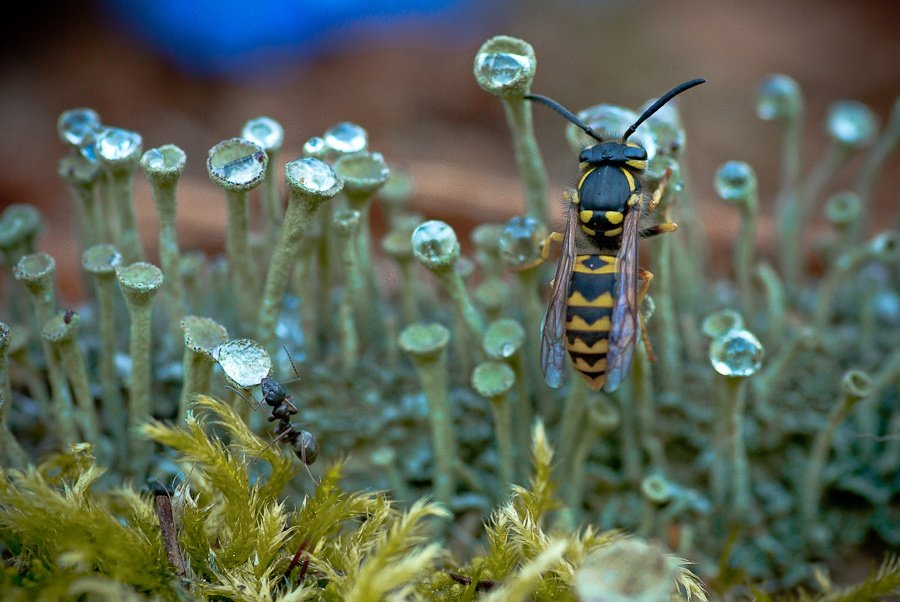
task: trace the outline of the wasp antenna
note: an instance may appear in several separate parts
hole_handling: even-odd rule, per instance
[[[699,78],[682,83],[659,98],[640,116],[636,122],[629,127],[622,139],[623,142],[647,119],[673,98],[679,94],[691,88],[706,82],[704,78]]]
[[[566,119],[581,129],[587,134],[600,142],[604,140],[594,132],[594,130],[585,124],[576,116],[570,111],[555,101],[545,96],[534,94],[528,94],[523,97],[529,100],[543,104],[554,110]]]

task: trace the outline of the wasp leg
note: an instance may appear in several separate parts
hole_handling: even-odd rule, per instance
[[[639,231],[639,237],[645,238],[655,236],[664,233],[675,231],[677,228],[677,224],[673,222],[667,222],[655,225],[644,228]]]
[[[657,208],[663,196],[671,178],[672,172],[671,168],[667,168],[656,189],[653,193],[651,199],[646,208],[646,212],[651,213]]]
[[[637,298],[639,309],[648,290],[651,282],[654,276],[649,270],[639,269],[638,274],[638,278],[642,283]],[[641,337],[650,361],[655,361],[655,356],[647,333],[647,329],[643,314],[638,312],[641,325]]]

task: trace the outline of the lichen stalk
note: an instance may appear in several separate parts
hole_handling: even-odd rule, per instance
[[[793,202],[788,204],[782,224],[782,240],[780,256],[784,281],[789,291],[794,291],[802,280],[803,270],[802,242],[804,237],[800,226],[806,224],[813,204],[820,196],[839,169],[849,156],[849,150],[841,144],[834,143],[828,146],[822,157],[807,178]]]
[[[435,472],[434,481],[434,495],[438,502],[448,506],[455,491],[456,484],[455,475],[459,462],[457,450],[458,449],[451,409],[448,396],[448,376],[446,347],[449,340],[449,331],[437,324],[418,323],[408,327],[400,334],[399,346],[411,356],[427,400],[432,434]]]
[[[54,281],[55,271],[55,260],[44,252],[22,256],[15,268],[15,276],[24,286],[28,293],[32,306],[35,323],[40,329],[56,309],[56,301]],[[56,418],[56,431],[64,445],[75,443],[78,439],[73,403],[65,375],[60,364],[60,358],[48,341],[41,339],[41,345],[47,367],[53,406],[53,413]]]
[[[354,309],[362,303],[370,301],[365,289],[366,285],[359,255],[359,240],[357,236],[361,223],[362,214],[355,209],[336,211],[332,217],[332,230],[335,236],[340,260],[343,265],[343,277],[344,285],[339,304],[338,313],[341,351],[341,366],[346,379],[352,378],[359,359],[359,338]]]
[[[290,191],[288,203],[278,243],[271,258],[257,318],[257,333],[256,340],[264,347],[269,347],[274,339],[274,330],[296,256],[304,234],[309,228],[320,206],[339,192],[343,186],[328,165],[318,159],[306,158],[289,163],[286,167],[286,182]],[[307,171],[322,177],[323,185],[312,188],[307,188],[304,180],[299,178]]]
[[[721,512],[740,522],[746,520],[751,503],[750,480],[746,450],[743,435],[743,425],[747,392],[746,378],[717,375],[719,402],[721,408],[720,421],[721,436],[719,440],[720,447],[716,449],[717,461],[724,465],[730,481],[727,485],[721,483],[716,487],[717,505]],[[730,493],[723,499],[723,494],[726,490]]]
[[[92,164],[80,157],[80,155],[74,154],[63,158],[60,163],[58,172],[68,183],[73,195],[79,216],[80,233],[83,248],[102,242],[102,216],[99,203],[96,195],[98,184],[102,179],[103,173],[96,164]]]
[[[526,209],[528,214],[544,224],[548,223],[547,204],[547,177],[534,132],[532,107],[521,97],[501,98],[509,128],[511,132],[516,161],[521,175]]]
[[[250,249],[249,234],[250,212],[247,191],[226,190],[228,209],[228,221],[225,248],[232,274],[233,290],[238,302],[238,309],[246,332],[252,329],[258,304],[258,290],[254,265]]]
[[[71,315],[60,312],[45,323],[42,332],[42,338],[53,346],[61,361],[64,370],[71,385],[76,404],[76,417],[83,439],[94,445],[100,452],[101,456],[105,455],[100,448],[103,442],[94,399],[91,394],[85,357],[77,341],[77,335],[80,318],[77,313]]]
[[[130,316],[129,339],[129,353],[131,360],[131,373],[129,382],[128,415],[128,456],[127,463],[129,475],[141,478],[148,468],[152,451],[152,443],[135,435],[139,427],[152,417],[151,390],[151,373],[152,369],[151,344],[151,326],[152,302],[155,294],[163,282],[162,272],[157,267],[145,262],[137,262],[128,266],[117,268],[116,275]]]
[[[143,246],[137,229],[133,195],[133,188],[134,164],[126,167],[108,167],[108,200],[117,217],[116,221],[118,229],[117,238],[112,239],[121,250],[126,263],[141,261],[145,256]]]
[[[179,399],[178,424],[184,424],[194,396],[198,394],[205,394],[209,392],[210,382],[213,368],[215,364],[214,360],[207,354],[193,350],[186,346],[182,358],[183,374],[182,387]]]
[[[648,456],[650,464],[650,470],[661,473],[666,473],[666,464],[663,446],[656,432],[655,405],[657,397],[654,391],[653,371],[647,350],[642,343],[638,343],[634,353],[633,376],[633,398],[637,413],[641,447]]]
[[[151,186],[151,195],[156,206],[159,225],[159,252],[160,266],[164,275],[167,289],[172,300],[170,321],[177,323],[188,309],[186,295],[180,271],[181,259],[176,227],[176,193],[178,182],[185,165],[185,154],[181,149],[173,145],[167,145],[147,152],[141,160],[141,166]],[[157,157],[166,162],[159,166]]]
[[[773,339],[779,338],[784,331],[787,307],[786,294],[784,286],[775,269],[769,263],[762,263],[757,266],[756,273],[757,278],[762,285],[766,309],[766,324],[769,337]]]
[[[120,448],[124,450],[126,439],[126,413],[119,383],[115,360],[116,350],[116,316],[115,305],[116,285],[115,270],[121,263],[121,255],[113,245],[99,244],[86,249],[82,256],[82,266],[89,275],[92,282],[97,306],[97,319],[100,337],[100,352],[99,363],[103,420],[112,433]]]
[[[894,231],[888,231],[875,236],[867,245],[852,248],[836,259],[820,288],[818,300],[813,319],[816,328],[821,332],[828,326],[832,316],[834,301],[838,291],[843,283],[848,279],[856,275],[858,269],[868,261],[877,260],[889,261],[896,258],[900,252],[900,235]]]
[[[12,395],[8,367],[8,353],[10,341],[10,327],[6,324],[0,321],[0,451],[2,451],[2,465],[23,469],[30,461],[28,456],[19,443],[14,434],[10,431],[7,419],[12,401]]]
[[[854,225],[850,236],[852,240],[858,241],[866,232],[870,222],[874,188],[878,180],[878,174],[891,154],[900,146],[900,96],[895,101],[887,124],[882,134],[866,156],[855,178],[853,187],[861,200],[861,209],[860,218]]]
[[[557,438],[558,454],[562,466],[571,466],[574,460],[575,447],[579,439],[579,434],[583,427],[586,414],[586,406],[588,398],[591,394],[586,382],[569,370],[571,384],[564,401]]]
[[[838,428],[850,414],[857,404],[873,392],[875,383],[867,373],[859,370],[850,370],[844,374],[841,383],[841,391],[837,401],[829,415],[827,426],[816,434],[799,493],[802,524],[805,538],[809,542],[817,519],[819,503],[823,489],[822,474]]]

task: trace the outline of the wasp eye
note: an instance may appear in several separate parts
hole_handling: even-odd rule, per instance
[[[647,160],[647,154],[646,150],[640,147],[635,147],[629,146],[624,149],[624,155],[626,159],[633,160]]]

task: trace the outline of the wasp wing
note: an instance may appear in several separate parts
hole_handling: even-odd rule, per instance
[[[570,280],[575,260],[575,244],[577,220],[576,206],[573,202],[568,211],[565,229],[555,277],[547,310],[542,323],[541,332],[541,366],[546,383],[553,388],[559,387],[562,382],[566,351],[564,343],[566,310]]]
[[[628,375],[638,334],[637,283],[638,279],[637,262],[638,250],[638,225],[641,215],[641,207],[636,203],[625,216],[621,244],[616,260],[616,289],[607,359],[605,389],[610,392],[615,390]]]

